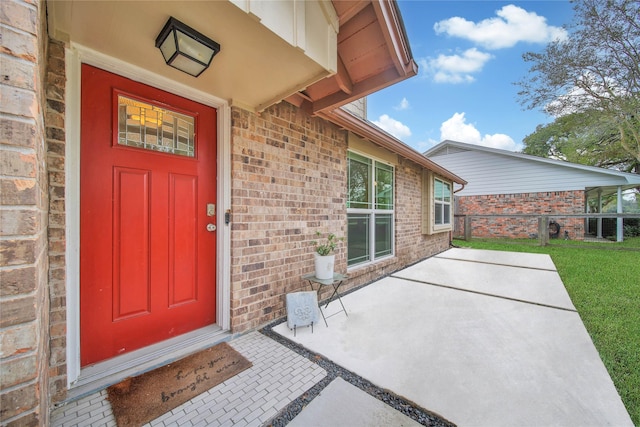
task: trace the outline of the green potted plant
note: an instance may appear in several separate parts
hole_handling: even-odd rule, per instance
[[[334,272],[335,256],[334,252],[337,246],[339,241],[344,240],[344,238],[338,238],[334,233],[329,233],[325,240],[321,241],[315,240],[312,242],[315,252],[315,277],[322,280],[328,280],[333,278]],[[315,235],[319,237],[323,235],[318,231],[317,230]]]

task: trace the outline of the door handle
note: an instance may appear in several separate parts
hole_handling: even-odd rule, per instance
[[[212,232],[216,231],[216,225],[212,224],[207,224],[206,229],[208,230],[206,231]]]

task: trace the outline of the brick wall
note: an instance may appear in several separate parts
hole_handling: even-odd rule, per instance
[[[323,120],[311,117],[290,104],[283,102],[258,115],[235,107],[232,111],[232,163],[231,312],[232,330],[240,331],[255,327],[285,315],[284,297],[286,293],[302,290],[306,285],[299,276],[313,271],[313,252],[311,244],[316,230],[344,236],[346,231],[346,133]],[[346,271],[345,247],[342,242],[336,257],[336,271]]]
[[[37,1],[4,0],[0,5],[2,40],[0,124],[0,302],[2,306],[0,317],[0,423],[11,425],[47,425],[49,404],[63,401],[66,395],[65,182],[65,76],[64,45],[46,38],[44,3]],[[258,115],[236,108],[232,112],[232,262],[231,317],[234,332],[249,329],[285,315],[284,298],[286,293],[308,288],[299,277],[314,270],[311,244],[316,230],[346,235],[346,132],[323,120],[309,116],[300,109],[283,102]],[[424,237],[420,232],[420,201],[421,169],[416,165],[402,159],[397,169],[396,258],[355,270],[347,287],[358,286],[448,247],[448,233]],[[341,242],[336,261],[336,270],[346,272],[346,246]]]
[[[48,330],[49,326],[47,276],[47,210],[48,206],[43,103],[46,53],[45,8],[43,3],[6,0],[0,3],[1,69],[0,92],[0,220],[0,303],[2,307],[0,316],[0,422],[4,425],[48,425]]]
[[[445,232],[428,235],[422,234],[422,168],[411,161],[400,159],[400,163],[396,169],[396,216],[395,220],[396,232],[396,255],[398,263],[395,269],[399,269],[423,259],[448,249],[450,241],[450,232]]]
[[[48,234],[49,244],[48,248],[49,264],[50,324],[50,363],[49,372],[51,401],[60,403],[66,396],[66,281],[65,252],[66,246],[65,213],[65,89],[66,85],[65,62],[65,47],[61,42],[50,41],[49,47],[47,81],[46,137],[47,145],[47,164],[49,183],[49,223]]]
[[[570,239],[584,239],[584,219],[562,217],[562,214],[581,214],[585,212],[584,191],[559,191],[557,192],[525,193],[496,195],[464,196],[456,197],[456,214],[467,215],[486,215],[533,214],[530,218],[509,217],[505,218],[473,218],[472,223],[472,237],[492,237],[529,238],[538,234],[538,215],[546,215],[561,226],[560,237],[564,237],[564,232],[568,231]],[[456,223],[457,234],[463,233],[463,228],[459,219]]]
[[[308,289],[308,285],[299,278],[314,271],[312,243],[316,229],[324,233],[331,231],[342,237],[346,235],[346,202],[347,134],[326,121],[312,117],[290,104],[283,102],[258,115],[236,108],[232,112],[232,189],[231,308],[232,328],[235,332],[253,328],[285,315],[285,293]],[[371,281],[421,259],[447,249],[449,242],[448,232],[426,237],[420,233],[422,169],[411,161],[401,160],[396,170],[396,257],[351,271],[346,290]],[[346,244],[341,243],[336,256],[336,272],[346,272]]]

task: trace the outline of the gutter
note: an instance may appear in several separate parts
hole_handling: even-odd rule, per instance
[[[463,190],[465,188],[465,184],[462,184],[461,188],[458,189],[453,191],[454,194],[459,192]]]

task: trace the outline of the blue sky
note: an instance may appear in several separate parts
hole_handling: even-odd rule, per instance
[[[551,118],[539,111],[523,109],[518,102],[517,93],[519,89],[514,83],[527,76],[529,65],[522,60],[522,53],[529,51],[541,51],[551,39],[567,37],[563,25],[571,22],[573,11],[569,1],[559,0],[510,2],[477,0],[473,1],[398,0],[414,59],[419,65],[419,75],[368,96],[368,119],[422,153],[444,139],[448,139],[514,151],[522,150],[522,138],[534,132],[537,125],[552,122]]]

